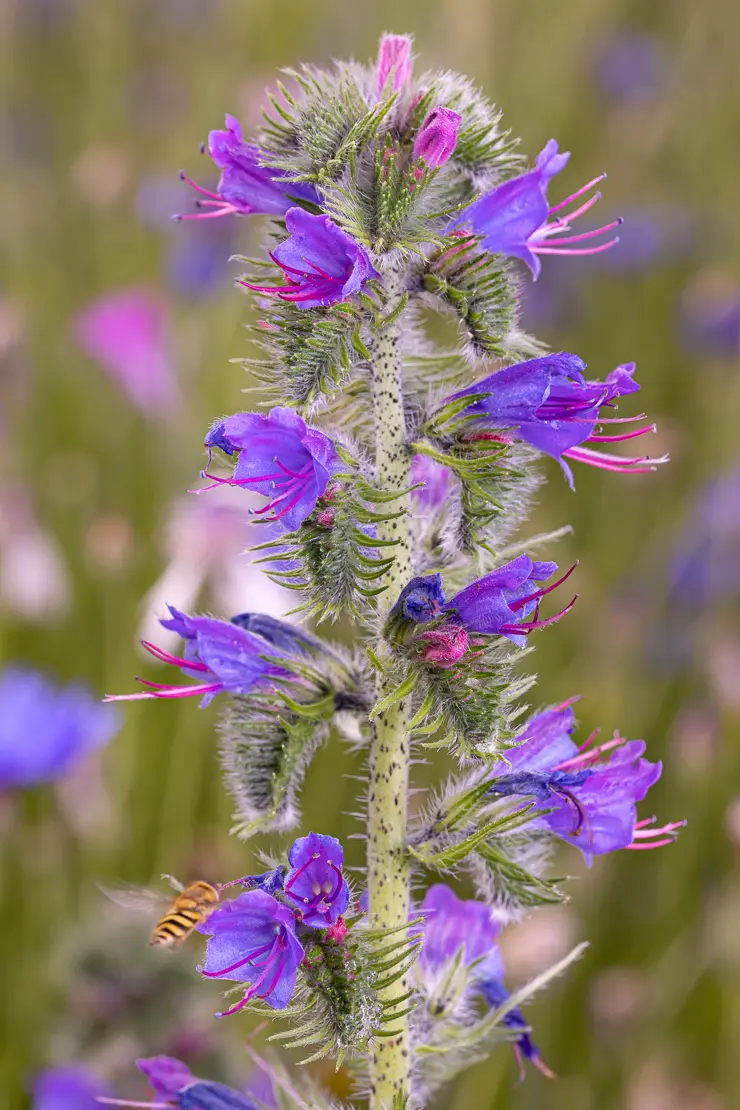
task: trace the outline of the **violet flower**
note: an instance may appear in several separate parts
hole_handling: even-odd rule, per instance
[[[342,872],[344,856],[341,844],[333,837],[311,832],[305,837],[296,839],[289,852],[290,869],[285,877],[284,893],[296,902],[303,924],[318,928],[326,928],[335,923],[347,909],[349,901],[349,889]]]
[[[553,811],[536,820],[559,837],[580,848],[589,864],[594,856],[624,848],[651,849],[671,843],[683,822],[674,822],[655,828],[655,818],[637,822],[636,805],[660,777],[663,765],[643,759],[644,741],[627,741],[617,735],[611,740],[593,747],[577,747],[570,737],[576,725],[571,701],[533,715],[518,737],[519,745],[508,750],[505,757],[510,768],[493,780],[491,795],[533,797]]]
[[[319,205],[319,196],[311,184],[285,180],[285,171],[262,165],[266,155],[259,147],[243,140],[240,123],[234,116],[227,114],[225,118],[226,130],[211,130],[208,140],[208,153],[221,172],[217,192],[207,190],[193,181],[182,172],[179,176],[205,198],[198,201],[198,206],[209,210],[192,214],[178,215],[172,218],[179,220],[212,219],[228,215],[268,214],[282,216],[297,200]]]
[[[402,590],[389,615],[390,617],[417,623],[426,623],[440,615],[446,599],[440,573],[414,577]]]
[[[332,476],[342,465],[333,440],[322,432],[309,426],[292,408],[275,407],[268,414],[244,412],[228,417],[213,426],[204,440],[210,456],[216,446],[229,456],[238,455],[235,472],[230,478],[219,478],[204,472],[213,482],[206,490],[221,485],[246,487],[269,499],[267,506],[255,512],[266,523],[280,523],[280,531],[294,531],[314,511],[318,499],[323,496]]]
[[[99,1097],[112,1094],[109,1086],[87,1069],[77,1065],[59,1065],[44,1069],[35,1078],[32,1085],[33,1110],[100,1110]]]
[[[386,34],[381,37],[377,67],[377,96],[381,96],[392,70],[393,74],[392,92],[398,92],[411,81],[412,59],[411,52],[412,38],[408,36]]]
[[[643,415],[624,418],[601,417],[601,407],[614,407],[619,398],[638,391],[640,387],[633,379],[635,363],[622,364],[609,374],[604,382],[589,380],[584,377],[585,364],[576,354],[560,353],[523,362],[498,371],[447,398],[445,402],[488,393],[486,397],[472,402],[466,412],[493,427],[510,429],[514,435],[559,461],[570,484],[574,488],[573,476],[566,459],[619,473],[645,473],[668,461],[668,457],[624,457],[593,449],[590,444],[608,444],[627,440],[656,431],[656,424],[650,424],[628,432],[604,435],[595,431],[597,425],[626,423],[642,419]],[[478,434],[472,431],[470,438],[478,438]]]
[[[347,300],[362,291],[369,279],[381,277],[373,266],[366,251],[327,215],[312,215],[300,208],[294,207],[287,211],[285,220],[289,238],[280,243],[269,256],[283,270],[288,284],[283,286],[264,286],[241,282],[248,288],[306,308],[326,306]]]
[[[613,230],[622,220],[616,220],[601,227],[575,235],[560,237],[570,230],[572,221],[590,209],[602,197],[598,191],[573,210],[550,221],[549,217],[561,211],[574,201],[580,198],[605,178],[606,174],[600,175],[556,205],[551,207],[548,200],[549,179],[562,171],[570,156],[569,152],[559,153],[557,141],[551,139],[536,158],[536,169],[505,182],[469,206],[456,221],[456,226],[469,224],[475,234],[482,237],[482,245],[490,252],[517,257],[526,263],[536,280],[541,270],[540,255],[568,254],[573,255],[592,255],[611,248],[619,241],[616,237],[587,248],[580,244]]]
[[[279,666],[266,661],[265,656],[285,656],[284,652],[272,643],[230,622],[204,616],[189,616],[170,606],[171,618],[160,622],[164,628],[177,633],[185,640],[185,657],[176,657],[146,640],[142,644],[156,659],[180,667],[185,674],[198,680],[196,685],[186,686],[156,683],[141,679],[137,680],[147,687],[147,691],[125,695],[109,695],[105,701],[138,700],[152,698],[177,698],[189,696],[202,696],[201,706],[206,706],[220,692],[245,695],[260,684],[285,673]]]
[[[87,356],[99,363],[145,417],[169,416],[179,403],[179,390],[169,342],[169,309],[161,296],[145,288],[131,288],[104,295],[88,304],[75,318],[73,326],[75,342]]]
[[[559,612],[547,619],[539,620],[539,605],[542,598],[564,582],[575,568],[576,563],[557,581],[546,587],[538,585],[550,578],[558,569],[557,564],[550,562],[535,562],[525,553],[470,584],[445,603],[442,610],[450,616],[450,625],[461,625],[468,634],[503,635],[520,647],[526,643],[526,636],[535,630],[553,624],[572,608],[577,596]],[[532,621],[525,620],[532,614]]]
[[[444,165],[452,155],[455,149],[458,131],[463,118],[460,114],[443,106],[438,106],[429,113],[421,126],[414,142],[413,155],[415,159],[422,159],[427,166],[433,169]]]
[[[6,669],[0,676],[0,790],[27,787],[59,778],[69,771],[88,754],[109,742],[121,726],[119,715],[109,707],[103,705],[84,687],[76,684],[60,687],[54,685],[43,674],[29,669],[13,666]]]
[[[189,1068],[176,1058],[165,1056],[137,1059],[137,1067],[146,1077],[157,1099],[149,1104],[139,1101],[102,1099],[103,1104],[110,1101],[113,1105],[135,1107],[175,1107],[179,1110],[257,1110],[256,1103],[247,1095],[218,1082],[200,1079],[192,1074]]]
[[[304,950],[295,933],[295,918],[292,911],[262,890],[253,890],[242,894],[214,911],[199,930],[209,935],[205,964],[201,971],[205,977],[231,980],[247,984],[248,988],[239,1003],[216,1016],[222,1017],[240,1011],[253,997],[258,997],[275,1009],[283,1009],[288,1004],[295,988],[297,968],[304,956]]]
[[[422,980],[434,980],[444,974],[445,969],[462,949],[464,965],[471,966],[475,993],[481,997],[492,1010],[501,1006],[510,996],[503,983],[504,967],[497,941],[502,926],[493,919],[490,907],[473,900],[463,901],[445,884],[437,884],[427,891],[421,910],[424,916],[423,933],[423,945],[419,958],[419,966]],[[547,1076],[553,1075],[542,1061],[539,1051],[525,1030],[512,1045],[520,1067],[523,1056]],[[516,1007],[505,1015],[501,1022],[507,1027],[526,1030],[528,1025],[520,1009]]]

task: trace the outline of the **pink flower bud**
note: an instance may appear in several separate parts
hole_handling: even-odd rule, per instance
[[[333,527],[335,516],[335,510],[332,508],[326,508],[319,511],[316,516],[317,523],[324,527],[329,528]]]
[[[418,639],[424,642],[422,657],[426,662],[435,663],[443,669],[447,669],[455,665],[468,650],[468,638],[465,629],[459,625],[450,624],[422,633]]]
[[[378,96],[381,95],[389,75],[393,69],[393,91],[397,92],[410,81],[412,64],[411,53],[412,37],[388,34],[381,37],[377,71]]]
[[[437,168],[448,161],[455,149],[458,131],[461,121],[461,116],[453,110],[440,106],[431,111],[422,125],[415,140],[413,152],[415,158],[420,158],[431,168]]]

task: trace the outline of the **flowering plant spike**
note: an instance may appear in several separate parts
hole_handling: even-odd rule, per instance
[[[126,698],[217,700],[222,763],[239,837],[293,832],[292,844],[275,839],[262,872],[215,883],[196,927],[208,939],[200,967],[205,989],[227,989],[219,1017],[250,1012],[280,1023],[272,1038],[319,1058],[351,1061],[373,1110],[419,1109],[460,1070],[507,1042],[523,1069],[550,1076],[547,1031],[528,1027],[526,1001],[580,955],[584,945],[510,995],[497,940],[502,930],[565,894],[550,873],[550,854],[579,849],[589,863],[608,851],[665,846],[682,822],[657,823],[637,810],[663,768],[645,757],[646,743],[621,737],[575,746],[575,698],[548,709],[531,705],[535,678],[521,662],[575,603],[576,566],[559,570],[550,548],[565,530],[528,541],[523,529],[534,494],[555,458],[572,484],[571,460],[601,468],[606,484],[648,472],[667,459],[621,455],[618,444],[656,429],[602,431],[642,417],[613,416],[617,402],[638,390],[632,362],[592,380],[576,353],[552,353],[518,327],[518,289],[557,251],[577,256],[616,247],[616,218],[597,230],[569,235],[570,225],[599,199],[600,175],[553,206],[548,193],[570,157],[551,139],[529,167],[494,107],[469,81],[449,72],[416,72],[410,37],[382,37],[376,63],[298,67],[270,95],[263,130],[247,139],[230,114],[204,147],[221,173],[217,192],[199,191],[197,217],[262,220],[266,240],[260,257],[243,259],[238,287],[257,307],[253,352],[242,364],[264,388],[261,405],[232,415],[204,414],[206,462],[195,496],[229,484],[254,524],[254,549],[267,575],[294,591],[302,624],[249,612],[219,617],[171,611],[161,623],[184,641],[179,655],[146,642],[154,657],[183,671],[184,679],[153,682]],[[360,881],[347,879],[344,846],[329,834],[301,828],[299,792],[316,747],[339,737],[366,752],[365,867]],[[190,1106],[195,1085],[217,1106],[228,1104],[228,1088],[194,1078],[175,1061],[158,1058],[142,1064],[162,1105]],[[426,747],[444,750],[449,769],[424,804],[409,812],[411,754]],[[453,317],[459,333],[458,350],[439,350],[423,332],[421,307]],[[299,1073],[281,1088],[287,1106],[329,1105]],[[327,638],[330,622],[352,621],[351,651]]]

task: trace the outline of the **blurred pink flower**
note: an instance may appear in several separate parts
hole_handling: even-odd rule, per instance
[[[166,301],[157,293],[144,287],[134,287],[107,294],[93,301],[76,316],[74,323],[75,339],[81,350],[104,368],[146,417],[167,416],[179,403],[179,394],[177,380],[169,343],[169,311]]]

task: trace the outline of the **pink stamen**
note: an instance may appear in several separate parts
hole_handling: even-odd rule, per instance
[[[509,604],[509,608],[514,612],[519,610],[532,600],[540,599],[544,596],[551,592],[564,582],[571,575],[578,565],[578,561],[576,561],[563,576],[550,586],[540,588],[529,596],[517,600]]]
[[[179,214],[172,218],[179,222],[189,220],[201,220],[217,218],[232,214],[236,214],[240,211],[234,205],[224,204],[221,208],[205,213],[193,213]]]
[[[595,237],[613,229],[623,223],[623,219],[618,219],[604,226],[564,238],[558,238],[552,245],[558,247],[562,245],[583,241]],[[566,230],[564,228],[559,230]],[[537,248],[532,247],[533,250]]]
[[[196,696],[213,692],[220,692],[223,688],[221,683],[183,687],[168,687],[150,683],[145,680],[137,680],[153,688],[145,692],[126,695],[107,695],[103,698],[104,702],[128,700],[140,700],[158,697],[167,698],[175,698],[191,696]]]
[[[604,173],[593,179],[585,185],[554,206],[550,208],[550,214],[554,213],[562,209],[572,201],[578,198],[605,179],[608,175]]]
[[[265,999],[273,992],[283,971],[287,958],[287,952],[283,952],[278,961],[274,977],[266,991],[262,992],[258,992],[258,997]]]
[[[96,1101],[102,1104],[136,1108],[147,1108],[147,1110],[170,1110],[175,1104],[171,1102],[150,1102],[134,1101],[102,1096],[97,1096]]]
[[[650,850],[666,846],[675,842],[674,838],[666,838],[658,841],[647,843],[632,844],[625,846],[629,850]]]
[[[541,247],[536,244],[530,244],[530,249],[533,253],[553,255],[558,254],[577,256],[585,256],[600,253],[618,244],[620,238],[616,237],[606,243],[591,248],[575,249],[567,247],[563,251],[556,246],[546,247]]]
[[[619,456],[590,450],[581,446],[567,449],[562,456],[599,468],[620,473],[646,473],[655,470],[660,465],[669,461],[669,456],[665,455],[654,459],[649,456],[624,458]]]
[[[572,212],[564,214],[551,223],[545,225],[544,232],[548,229],[555,229],[569,224],[575,219],[579,217],[589,210],[603,198],[601,192],[596,192],[592,197],[579,207]],[[555,209],[550,209],[551,214]]]
[[[553,707],[555,712],[560,712],[581,700],[582,695],[576,695]]]
[[[222,197],[217,193],[206,189],[190,178],[186,175],[185,171],[180,171],[179,178],[201,194],[223,204],[226,203]]]
[[[593,443],[620,442],[635,438],[648,433],[655,433],[657,430],[657,424],[652,424],[626,433],[615,435],[592,435],[584,442]]]
[[[311,866],[316,862],[316,858],[312,856],[312,858],[299,868],[289,882],[285,883],[284,888],[285,892],[290,892],[290,888],[294,885],[298,878]]]
[[[658,828],[645,828],[643,823],[635,824],[635,830],[633,834],[633,840],[647,840],[655,837],[674,833],[686,825],[686,821],[672,822]],[[656,819],[651,817],[650,822]]]
[[[592,763],[597,762],[601,755],[614,748],[622,745],[625,741],[620,737],[604,743],[595,748],[588,751],[582,751],[576,756],[557,765],[554,770],[565,770],[574,767],[582,766],[585,763]]]
[[[208,672],[208,668],[205,664],[196,661],[192,661],[172,655],[156,645],[148,641],[142,640],[141,643],[144,648],[157,659],[163,662],[197,671]]]
[[[546,627],[556,622],[565,614],[572,609],[579,595],[575,595],[569,604],[556,614],[544,620],[534,620],[530,622],[523,622],[519,624],[505,624],[500,627],[499,632],[503,634],[526,635],[535,630]],[[535,618],[537,615],[537,611],[535,611]]]

